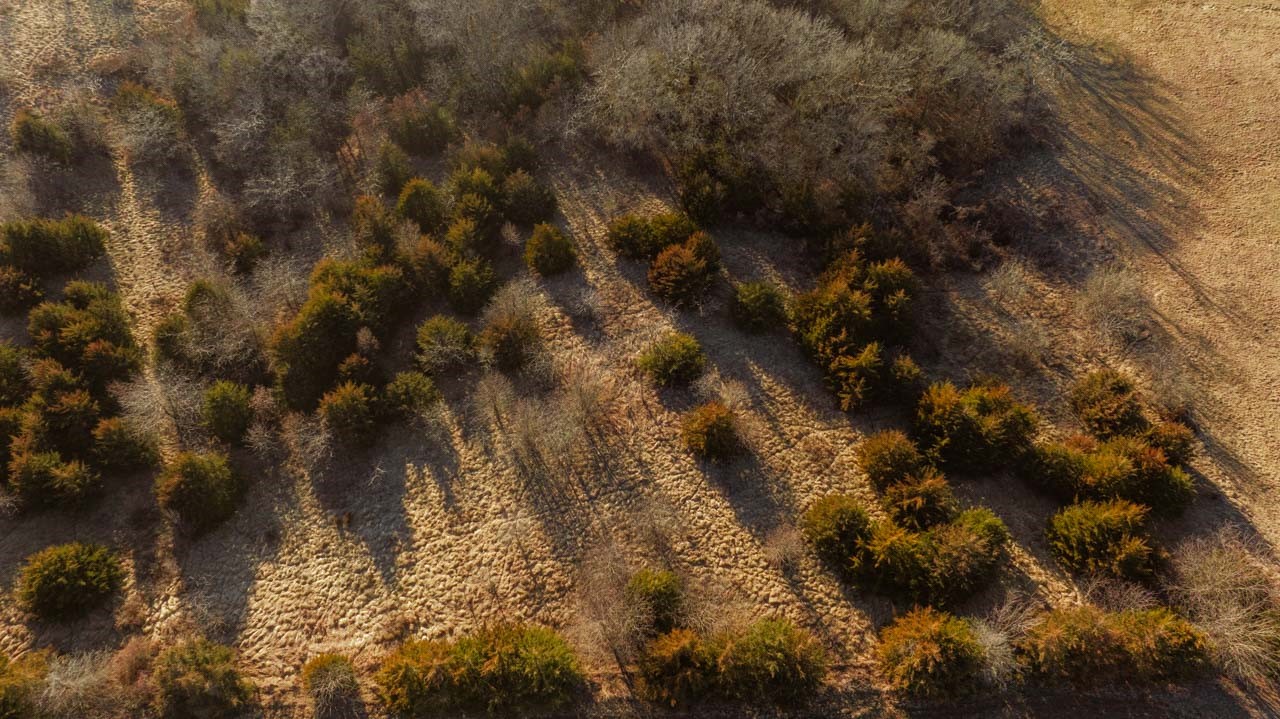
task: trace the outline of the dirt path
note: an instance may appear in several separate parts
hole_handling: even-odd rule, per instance
[[[1232,0],[1218,2],[1055,0],[1045,3],[1048,19],[1070,41],[1094,46],[1128,61],[1145,86],[1142,92],[1106,100],[1116,116],[1103,123],[1090,116],[1064,118],[1083,145],[1110,146],[1120,161],[1093,174],[1100,186],[1089,202],[1102,206],[1098,226],[1107,241],[1117,246],[1142,277],[1163,344],[1146,353],[1183,358],[1195,382],[1194,413],[1208,456],[1197,466],[1274,547],[1280,544],[1280,254],[1280,127],[1275,114],[1280,104],[1280,2]],[[1087,158],[1069,156],[1063,162],[1082,166]],[[1085,82],[1098,99],[1106,94]]]

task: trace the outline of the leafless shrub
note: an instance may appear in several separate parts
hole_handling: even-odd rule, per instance
[[[1034,319],[1015,319],[1010,323],[1004,346],[1004,352],[1013,366],[1023,370],[1030,370],[1039,365],[1052,350],[1052,340],[1042,325]]]
[[[756,619],[757,607],[732,586],[715,580],[702,580],[686,578],[686,586],[684,603],[685,620],[689,627],[705,634],[713,634],[742,628]]]
[[[1163,416],[1174,418],[1183,418],[1189,416],[1194,408],[1195,401],[1199,394],[1194,373],[1188,368],[1185,358],[1178,353],[1165,348],[1156,348],[1145,357],[1150,379],[1148,396]]]
[[[141,707],[141,697],[117,681],[111,665],[111,655],[106,652],[87,652],[89,653],[59,655],[50,660],[44,684],[35,700],[36,716],[49,719],[115,719],[134,715]]]
[[[588,359],[576,359],[570,361],[564,371],[561,386],[560,401],[566,418],[589,431],[597,431],[607,428],[611,422],[613,406],[618,397],[619,391],[616,380],[603,365],[596,361]]]
[[[985,283],[988,293],[1007,310],[1013,310],[1025,306],[1032,294],[1032,278],[1030,270],[1024,261],[1014,258],[1006,260],[987,276]]]
[[[124,112],[117,116],[110,129],[110,135],[115,145],[121,148],[132,161],[145,163],[172,160],[181,156],[184,146],[178,128],[170,116],[154,108],[142,107]]]
[[[254,321],[254,305],[238,286],[224,279],[209,280],[217,289],[216,295],[207,295],[205,300],[187,304],[186,310],[189,320],[183,355],[196,365],[216,375],[224,375],[231,372],[251,371],[264,361],[264,342]]]
[[[202,388],[197,381],[171,369],[157,366],[153,373],[141,375],[127,383],[118,384],[113,387],[113,394],[122,406],[124,418],[135,426],[155,428],[173,428],[180,438],[201,433]]]
[[[644,498],[638,503],[633,515],[633,523],[641,544],[648,551],[660,558],[667,558],[672,554],[675,543],[682,539],[686,531],[686,527],[676,508],[669,502],[660,498]]]
[[[1028,629],[1035,624],[1040,613],[1038,606],[1022,597],[1015,597],[998,606],[984,617],[972,621],[975,636],[984,649],[986,678],[993,686],[1004,687],[1012,681],[1020,667],[1015,648]]]
[[[500,427],[504,425],[515,402],[515,391],[509,378],[500,373],[491,371],[483,374],[477,382],[471,396],[472,405],[486,424]]]
[[[268,322],[274,322],[284,317],[293,315],[306,299],[309,285],[309,267],[300,260],[280,255],[270,255],[257,264],[252,274],[249,294],[252,298],[257,317]]]
[[[1096,575],[1091,577],[1078,589],[1086,602],[1110,612],[1119,612],[1148,609],[1158,606],[1159,602],[1154,593],[1148,588],[1137,583],[1114,577]]]
[[[307,416],[291,413],[284,417],[282,424],[282,438],[285,446],[297,468],[309,472],[314,472],[333,457],[334,444],[332,433],[326,423],[317,417]]]
[[[1236,531],[1228,529],[1210,536],[1186,540],[1172,552],[1172,576],[1167,588],[1178,606],[1210,637],[1217,660],[1225,671],[1245,679],[1262,680],[1280,675],[1280,590],[1265,564],[1265,549]]]
[[[631,575],[631,569],[621,549],[615,545],[610,544],[589,554],[579,567],[576,590],[580,624],[579,631],[595,641],[583,642],[584,646],[603,646],[609,651],[611,659],[624,666],[630,663],[637,655],[653,623],[653,617],[649,607],[642,602],[630,601],[625,590]]]
[[[803,534],[794,524],[784,524],[772,529],[766,537],[763,544],[765,558],[771,567],[779,570],[788,571],[794,569],[805,553],[805,542]]]
[[[1097,270],[1088,278],[1078,298],[1079,306],[1086,319],[1103,335],[1128,342],[1137,339],[1141,334],[1147,320],[1148,305],[1138,276],[1122,267],[1108,266]]]

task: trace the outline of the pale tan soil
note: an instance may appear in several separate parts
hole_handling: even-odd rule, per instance
[[[369,454],[344,452],[312,471],[272,469],[244,454],[255,484],[244,506],[228,525],[193,543],[169,537],[151,503],[148,476],[114,486],[100,506],[82,515],[45,515],[0,526],[0,579],[9,583],[22,558],[51,542],[93,538],[125,549],[133,570],[126,598],[115,610],[65,628],[29,623],[7,599],[0,606],[0,651],[112,647],[133,630],[164,636],[196,629],[233,644],[268,699],[292,700],[296,672],[305,658],[324,651],[345,651],[367,669],[399,638],[448,636],[498,619],[527,619],[565,627],[589,657],[604,697],[626,697],[627,689],[583,622],[575,587],[581,561],[615,547],[634,564],[669,563],[708,595],[725,599],[725,616],[783,614],[816,631],[835,655],[842,687],[817,714],[1011,715],[1262,716],[1280,713],[1268,692],[1216,683],[1163,693],[1054,694],[944,708],[894,707],[871,685],[869,652],[874,630],[893,615],[889,603],[847,591],[811,557],[785,572],[768,564],[764,539],[818,497],[835,489],[872,497],[851,456],[860,435],[903,420],[890,415],[837,413],[818,373],[785,336],[747,337],[724,318],[724,288],[697,314],[670,312],[648,296],[639,264],[617,259],[603,244],[604,226],[618,212],[669,205],[667,189],[584,150],[583,157],[554,157],[548,175],[561,200],[564,221],[581,245],[582,271],[539,285],[549,354],[558,373],[574,362],[595,363],[615,377],[610,424],[576,457],[550,457],[546,468],[528,467],[513,448],[510,422],[498,427],[471,396],[478,374],[446,387],[448,411],[439,428],[399,428]],[[1065,430],[1069,428],[1060,393],[1078,371],[1109,362],[1148,375],[1158,358],[1185,361],[1197,386],[1194,418],[1205,441],[1202,499],[1187,519],[1161,530],[1172,539],[1232,522],[1252,527],[1273,546],[1280,538],[1280,273],[1280,123],[1280,4],[1049,1],[1048,18],[1078,49],[1059,109],[1065,125],[1049,151],[999,177],[1042,210],[1044,230],[1010,248],[1030,258],[1037,286],[1025,306],[1001,306],[977,276],[935,277],[920,354],[935,371],[957,375],[1000,365],[1000,342],[1015,317],[1035,321],[1052,339],[1043,361],[1014,372],[1015,385]],[[191,234],[191,213],[210,192],[202,171],[165,173],[114,158],[88,178],[81,207],[111,228],[110,267],[143,336],[208,261]],[[23,71],[0,77],[3,110],[96,81],[89,64],[109,64],[137,40],[140,24],[167,17],[173,3],[135,3],[141,20],[107,2],[0,2],[0,44]],[[629,368],[629,359],[649,339],[671,327],[693,332],[742,406],[750,457],[721,466],[699,464],[678,447],[678,413],[696,402],[694,392],[654,392]],[[1052,505],[1007,477],[962,481],[964,498],[996,509],[1018,540],[1009,570],[967,609],[977,612],[1013,591],[1069,603],[1077,590],[1046,556],[1040,537]],[[1075,307],[1088,267],[1122,258],[1140,273],[1151,295],[1151,338],[1127,348],[1101,342]],[[807,271],[776,236],[738,232],[719,235],[730,277],[769,277],[798,288]],[[654,547],[651,528],[654,505],[669,507],[670,546]],[[538,382],[520,379],[516,394],[539,396]],[[351,511],[350,529],[334,520]],[[1101,42],[1104,55],[1083,49]]]

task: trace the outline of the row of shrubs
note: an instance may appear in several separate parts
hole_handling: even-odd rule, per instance
[[[27,329],[33,345],[28,351],[0,342],[0,484],[26,509],[73,505],[87,499],[101,484],[101,475],[126,472],[154,465],[159,457],[154,436],[116,417],[117,404],[107,390],[112,383],[129,379],[141,367],[141,353],[133,340],[129,317],[118,296],[102,285],[76,281],[65,286],[63,302],[44,302],[30,311]]]
[[[1087,605],[1048,612],[1034,620],[1023,636],[1014,639],[1014,667],[992,666],[1009,658],[989,655],[990,645],[983,637],[987,631],[970,621],[930,607],[918,608],[900,617],[882,631],[877,654],[884,676],[895,689],[917,696],[936,698],[980,690],[997,674],[1004,681],[1020,677],[1046,682],[1068,682],[1086,687],[1119,680],[1136,683],[1176,680],[1192,676],[1209,665],[1210,647],[1203,633],[1185,620],[1165,608],[1128,610],[1112,613]]]
[[[43,281],[52,276],[81,269],[100,257],[105,251],[107,231],[90,219],[77,215],[70,215],[60,220],[39,218],[13,221],[0,224],[0,314],[13,315],[23,313],[43,299],[45,292]]]
[[[701,231],[687,216],[680,213],[664,213],[651,216],[625,215],[614,220],[608,228],[607,241],[623,257],[651,262],[647,276],[651,291],[661,299],[678,308],[687,308],[697,303],[711,287],[721,268],[720,248],[707,233]]]

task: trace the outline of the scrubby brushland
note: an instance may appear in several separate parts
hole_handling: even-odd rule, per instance
[[[633,704],[635,711],[839,713],[857,702],[929,706],[1087,691],[1102,704],[1138,690],[1157,702],[1222,681],[1264,688],[1280,677],[1280,597],[1268,548],[1245,517],[1219,512],[1194,398],[1158,383],[1127,353],[1152,335],[1123,271],[1042,265],[1082,285],[1080,315],[1102,342],[1056,355],[1029,330],[1007,339],[991,324],[1036,321],[1052,304],[1016,251],[1033,219],[1052,214],[1009,187],[1066,152],[1062,98],[1087,86],[1041,8],[1015,0],[747,1],[144,0],[80,7],[87,39],[62,61],[0,60],[0,106],[9,129],[0,151],[0,443],[1,574],[9,582],[0,614],[0,718],[561,716]],[[44,10],[1,8],[0,31],[39,33]],[[977,285],[1003,305],[971,303]]]

